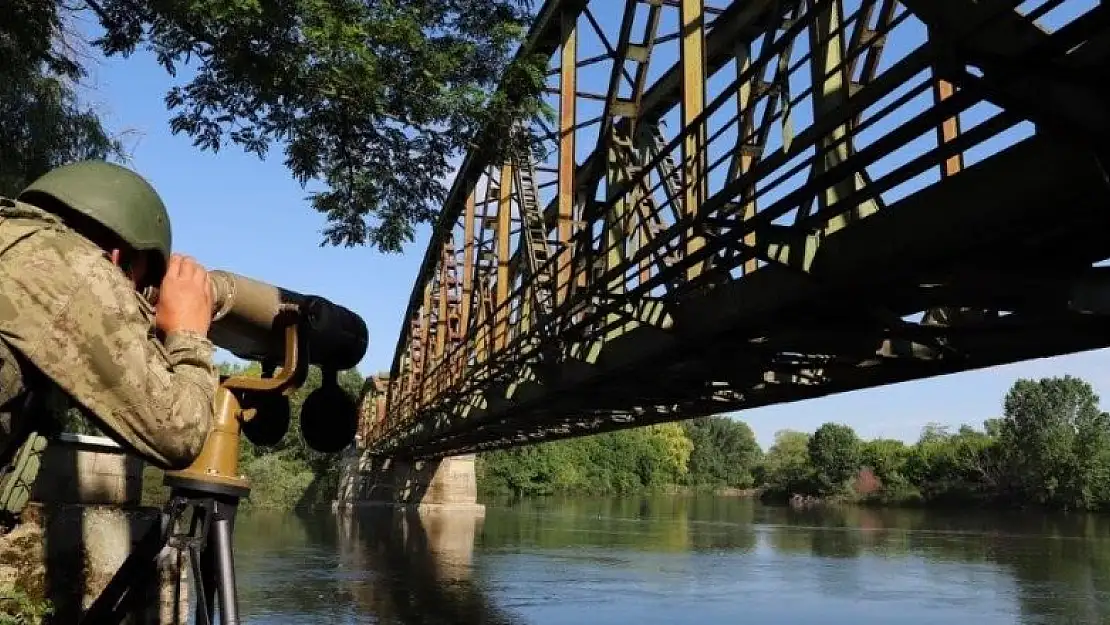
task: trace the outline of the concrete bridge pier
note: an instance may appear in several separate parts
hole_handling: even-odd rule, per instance
[[[484,506],[477,502],[475,455],[464,455],[433,461],[412,462],[375,456],[361,450],[352,450],[345,459],[334,509],[343,510],[366,507],[395,506],[416,508],[423,512],[448,512],[453,511],[484,514]]]

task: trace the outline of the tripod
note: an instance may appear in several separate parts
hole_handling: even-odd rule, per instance
[[[232,390],[247,393],[282,393],[304,382],[307,363],[297,323],[286,323],[284,357],[280,373],[272,377],[256,378],[233,376],[223,378],[215,396],[212,426],[201,452],[188,468],[165,473],[164,484],[171,489],[170,498],[161,514],[160,523],[153,524],[82,618],[81,625],[118,625],[126,616],[129,609],[148,594],[151,587],[148,571],[152,570],[164,548],[168,546],[177,550],[179,557],[184,550],[189,551],[196,602],[196,625],[213,625],[214,604],[218,597],[221,625],[239,625],[232,545],[232,535],[238,502],[250,492],[249,481],[238,474],[238,455],[243,423],[261,422],[263,431],[277,422],[282,436],[288,425],[288,413],[280,410],[268,416],[255,407],[245,410]],[[189,532],[176,533],[175,529],[188,510],[192,511]]]
[[[239,500],[250,492],[248,487],[210,482],[177,475],[166,477],[165,482],[171,489],[171,495],[161,515],[160,523],[153,524],[80,621],[82,625],[118,625],[126,616],[128,611],[150,586],[149,574],[165,546],[181,551],[188,550],[196,602],[196,625],[213,625],[214,604],[218,595],[221,625],[239,625],[232,545],[232,534]],[[175,527],[189,509],[193,512],[188,532],[176,534]]]

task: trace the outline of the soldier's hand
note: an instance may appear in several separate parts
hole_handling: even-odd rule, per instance
[[[156,326],[165,333],[185,330],[207,335],[211,323],[213,306],[210,280],[206,269],[190,257],[177,254],[172,254],[159,291],[159,297],[156,309]]]

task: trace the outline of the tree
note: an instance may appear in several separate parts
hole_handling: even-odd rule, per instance
[[[807,492],[812,481],[812,469],[809,463],[807,448],[810,436],[803,432],[788,430],[781,430],[775,433],[774,442],[764,457],[761,473],[762,482],[766,484],[769,490],[789,494],[793,492]]]
[[[501,150],[511,123],[537,112],[549,113],[540,101],[547,59],[533,55],[510,61],[529,21],[532,0],[400,0],[395,2],[272,0],[86,0],[105,30],[93,43],[107,55],[129,56],[140,46],[148,47],[171,76],[188,69],[190,79],[169,89],[164,101],[172,113],[171,130],[188,135],[200,149],[216,151],[229,142],[263,158],[276,142],[284,146],[285,164],[300,184],[323,183],[325,190],[310,192],[312,207],[327,216],[324,243],[349,246],[370,243],[386,251],[399,251],[403,242],[412,240],[415,224],[431,220],[447,192],[443,181],[451,174],[450,158],[477,144]],[[493,89],[500,81],[507,89],[501,93]]]
[[[860,442],[853,429],[845,425],[833,423],[825,423],[816,430],[807,445],[808,457],[813,468],[815,478],[822,493],[828,494],[842,488],[851,477],[857,473],[861,465]]]
[[[946,439],[950,434],[950,427],[936,422],[929,422],[923,427],[919,439],[919,443],[926,443],[932,441]]]
[[[1110,494],[1110,417],[1098,408],[1099,399],[1088,382],[1071,376],[1038,379],[1038,381],[1022,379],[1013,384],[1004,401],[1004,417],[1001,424],[999,442],[1008,477],[1024,499],[1038,503],[1065,507],[1094,508],[1105,502]]]
[[[479,486],[484,492],[521,495],[543,495],[560,492],[627,493],[679,483],[686,472],[691,445],[682,427],[675,422],[642,427],[482,453],[477,466]]]
[[[1003,419],[998,418],[992,418],[984,421],[983,424],[984,430],[989,437],[997,438],[1001,435]]]
[[[651,466],[655,475],[652,480],[643,480],[644,485],[669,484],[678,484],[688,471],[688,463],[693,449],[693,445],[680,424],[671,422],[651,425],[640,429],[651,450],[650,455],[645,454],[642,461]]]
[[[891,485],[900,484],[905,481],[905,465],[911,451],[902,441],[893,439],[875,439],[863,443],[861,447],[861,464],[870,468],[884,485]]]
[[[78,60],[79,52],[71,43],[73,35],[67,31],[59,3],[47,1],[16,0],[4,4],[4,19],[0,21],[0,101],[0,194],[14,196],[33,180],[55,167],[75,160],[123,158],[122,145],[103,128],[97,115],[78,101],[73,85],[87,74]]]
[[[999,476],[996,439],[967,425],[961,425],[955,434],[950,433],[950,428],[926,426],[917,444],[911,449],[905,465],[905,474],[926,498],[934,500],[967,501],[993,494],[997,487]]]
[[[704,417],[684,422],[684,429],[693,447],[689,460],[688,483],[695,485],[743,488],[751,487],[754,482],[753,472],[761,459],[762,453],[751,429],[746,423],[724,417]]]

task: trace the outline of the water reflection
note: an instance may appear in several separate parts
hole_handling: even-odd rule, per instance
[[[418,515],[384,510],[299,517],[278,513],[249,513],[237,525],[237,563],[245,623],[529,624],[595,622],[772,624],[819,621],[826,624],[974,622],[978,625],[1110,623],[1110,520],[1107,516],[847,508],[796,510],[761,506],[750,499],[718,497],[647,497],[618,499],[588,498],[491,503],[483,519],[470,514]]]
[[[350,579],[346,585],[361,613],[376,616],[376,622],[408,625],[442,623],[465,625],[508,625],[513,621],[502,612],[472,579],[472,556],[479,516],[465,512],[443,513],[423,513],[371,509],[338,515],[340,562],[345,569],[372,571],[372,576]]]
[[[236,541],[242,610],[246,624],[273,624],[313,622],[418,625],[449,623],[461,625],[508,625],[513,622],[472,580],[472,557],[480,515],[456,512],[449,515],[379,508],[307,517],[259,511],[244,516]]]
[[[757,505],[752,499],[707,497],[646,497],[642,498],[552,498],[541,500],[526,500],[509,505],[499,502],[487,509],[485,526],[480,538],[479,549],[496,549],[505,547],[551,549],[591,547],[674,553],[711,550],[748,551],[756,546],[756,533],[750,523]]]
[[[770,540],[776,551],[822,558],[848,558],[856,562],[875,557],[894,559],[903,570],[918,566],[919,561],[932,565],[920,569],[921,579],[935,581],[942,574],[946,584],[967,584],[989,594],[1001,594],[1016,601],[1021,623],[1110,623],[1110,518],[1098,515],[1062,515],[1025,512],[904,510],[845,507],[801,511],[767,508],[767,515],[779,517],[786,522],[774,527]],[[856,567],[846,562],[835,571],[838,582]],[[845,589],[838,586],[832,594],[842,593]]]

